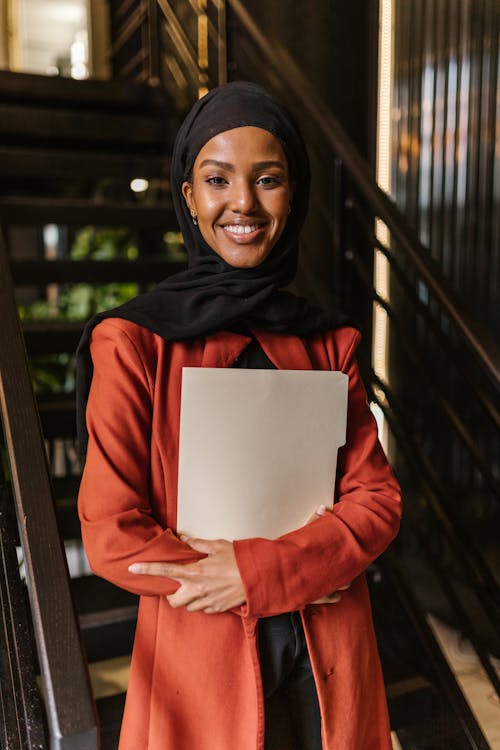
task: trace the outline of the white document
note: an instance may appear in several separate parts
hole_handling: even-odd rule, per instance
[[[225,368],[183,368],[182,381],[177,529],[191,537],[232,540],[255,537],[274,538],[304,525],[318,505],[332,506],[338,448],[345,443],[346,427],[348,376],[340,372]]]

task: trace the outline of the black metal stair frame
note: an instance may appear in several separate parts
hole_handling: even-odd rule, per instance
[[[0,746],[12,750],[20,750],[27,747],[46,748],[45,735],[43,728],[42,709],[37,688],[35,667],[36,657],[32,649],[31,626],[30,616],[24,605],[24,589],[19,576],[19,570],[16,548],[19,544],[16,520],[12,505],[9,489],[1,476],[0,495],[0,601],[2,616],[0,631]]]
[[[2,323],[0,330],[0,407],[9,461],[13,495],[15,500],[33,623],[45,700],[50,746],[61,750],[71,747],[98,748],[97,725],[86,666],[71,597],[66,562],[60,539],[53,507],[48,469],[15,302],[4,242],[0,235],[0,307]],[[29,717],[18,713],[17,720],[29,725]],[[13,580],[12,596],[19,592],[20,585]],[[30,742],[29,726],[24,726]],[[20,677],[23,683],[27,676]]]

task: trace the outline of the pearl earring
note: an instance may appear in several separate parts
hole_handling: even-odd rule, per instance
[[[195,210],[194,209],[190,209],[192,210],[190,211],[193,222],[193,223],[196,227],[198,224],[197,218],[197,214]]]

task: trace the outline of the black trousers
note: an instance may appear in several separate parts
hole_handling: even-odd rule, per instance
[[[292,612],[259,620],[258,638],[265,702],[265,750],[321,750],[321,720],[316,688],[299,612]]]

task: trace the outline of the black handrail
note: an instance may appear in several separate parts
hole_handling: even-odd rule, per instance
[[[447,509],[450,504],[441,502],[441,498],[446,497],[446,491],[414,437],[403,416],[404,410],[400,407],[394,394],[386,382],[381,380],[365,362],[362,370],[368,375],[367,382],[372,384],[371,394],[386,416],[391,430],[397,438],[424,492],[426,504],[455,554],[457,560],[472,588],[480,591],[484,601],[484,610],[494,627],[500,617],[499,589],[498,584],[469,538],[465,528],[455,519],[451,517]],[[384,393],[385,400],[380,399],[375,388]]]
[[[10,494],[0,465],[0,610],[2,614],[0,622],[0,696],[0,716],[4,724],[0,732],[0,746],[13,750],[45,750],[46,744],[41,704],[36,682],[35,663],[29,618],[25,605],[24,591],[20,576],[16,549],[18,538],[15,516],[13,512]]]
[[[279,75],[300,100],[334,152],[342,156],[343,162],[356,188],[371,207],[372,211],[386,224],[398,245],[406,254],[430,290],[462,335],[496,391],[500,393],[500,351],[491,337],[482,330],[476,321],[460,302],[455,292],[439,268],[395,204],[377,185],[368,166],[335,116],[313,92],[302,73],[286,50],[279,44],[273,43],[272,48],[240,0],[227,0],[232,11],[262,55],[274,69],[279,69]]]
[[[86,664],[72,602],[67,565],[57,526],[45,452],[15,300],[4,240],[0,233],[0,381],[0,411],[8,453],[12,488],[16,509],[30,603],[52,750],[67,750],[71,748],[98,748],[98,727]]]
[[[434,335],[450,360],[466,384],[474,391],[486,414],[492,421],[496,429],[500,431],[500,412],[497,406],[479,383],[475,381],[465,364],[451,344],[449,338],[440,327],[432,315],[429,308],[419,297],[413,285],[411,284],[393,250],[385,246],[375,235],[371,226],[358,202],[351,197],[346,201],[346,209],[354,211],[358,223],[372,246],[377,248],[388,261],[392,273],[404,290],[405,294],[414,306],[425,318],[427,325]]]
[[[368,293],[379,306],[384,309],[393,328],[398,333],[401,344],[416,373],[419,373],[420,378],[441,408],[452,428],[472,457],[477,468],[482,475],[495,497],[500,500],[500,481],[495,477],[472,435],[446,396],[441,393],[436,385],[431,371],[425,367],[421,360],[417,355],[410,341],[405,337],[402,325],[392,306],[374,290],[372,281],[366,268],[355,254],[350,259],[355,271]]]

